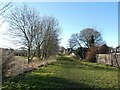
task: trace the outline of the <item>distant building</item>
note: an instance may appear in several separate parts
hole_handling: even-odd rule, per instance
[[[108,64],[106,65],[116,66],[120,65],[120,59],[119,61],[120,57],[120,44],[118,47],[114,48],[110,48],[110,53],[108,54],[96,54],[96,57],[97,63]],[[117,63],[116,61],[117,59]]]
[[[76,51],[72,49],[73,48],[68,48],[68,54],[74,53]]]
[[[59,46],[59,53],[63,53],[64,55],[65,51],[65,49],[62,45],[60,48]]]
[[[114,53],[120,53],[120,44],[119,46],[115,48],[111,48],[111,51],[109,52]]]
[[[116,52],[119,53],[120,53],[120,44],[117,48],[116,46]]]

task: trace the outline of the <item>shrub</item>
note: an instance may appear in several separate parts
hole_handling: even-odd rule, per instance
[[[9,51],[5,51],[3,54],[2,59],[2,73],[3,77],[5,77],[9,70],[10,69],[14,67],[14,65],[13,60],[14,62],[14,59],[13,55],[14,57],[13,53],[9,53]]]
[[[87,48],[79,47],[79,48],[75,50],[75,52],[78,58],[84,59],[85,58],[85,54],[87,50]]]
[[[95,46],[91,46],[88,50],[87,48],[86,57],[86,59],[90,62],[96,62],[96,58],[97,48]]]

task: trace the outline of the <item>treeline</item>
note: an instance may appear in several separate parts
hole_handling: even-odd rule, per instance
[[[48,58],[53,55],[57,54],[59,46],[59,41],[60,41],[59,37],[60,33],[60,27],[58,21],[54,17],[50,16],[40,16],[36,10],[34,9],[29,8],[25,5],[21,6],[23,7],[17,7],[13,10],[11,12],[9,16],[8,15],[9,26],[10,24],[9,32],[11,36],[18,39],[15,41],[15,42],[19,41],[26,49],[27,47],[27,51],[28,63],[32,60],[34,56],[40,57],[38,58],[42,60]]]
[[[78,58],[81,58],[81,60],[86,60],[92,62],[96,62],[96,54],[106,54],[110,52],[110,47],[107,46],[107,45],[102,38],[102,36],[100,32],[92,28],[86,28],[82,30],[81,31],[80,33],[76,33],[72,34],[70,39],[69,40],[69,44],[70,48],[74,49],[72,48],[76,47],[75,53]]]

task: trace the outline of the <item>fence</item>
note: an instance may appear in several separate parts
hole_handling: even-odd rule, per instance
[[[120,53],[113,53],[111,54],[97,54],[96,57],[97,63],[100,63],[109,65],[113,66],[117,66],[117,63],[120,67]]]

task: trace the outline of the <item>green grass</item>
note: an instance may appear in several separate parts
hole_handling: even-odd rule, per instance
[[[117,68],[104,65],[95,63],[83,62],[79,62],[79,61],[72,58],[69,58],[67,57],[62,56],[58,58],[57,61],[47,66],[45,66],[38,69],[40,70],[35,70],[26,74],[16,76],[10,79],[3,83],[3,90],[44,90],[49,89],[54,90],[63,88],[66,90],[66,89],[75,88],[81,88],[81,90],[91,90],[98,89],[100,90],[105,88],[110,90],[114,90],[117,88],[118,78],[118,73]]]

